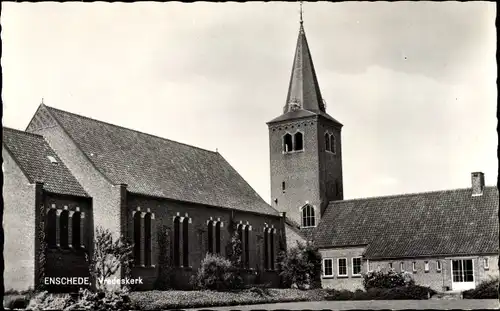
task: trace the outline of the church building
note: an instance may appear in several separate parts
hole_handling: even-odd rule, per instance
[[[363,289],[362,274],[369,271],[394,269],[411,273],[417,284],[429,286],[438,291],[470,289],[492,276],[498,276],[499,229],[498,218],[498,188],[485,186],[483,172],[472,172],[470,188],[348,200],[344,200],[342,157],[341,123],[328,114],[320,90],[303,25],[301,20],[287,99],[282,114],[267,123],[269,128],[272,206],[286,215],[287,246],[294,246],[297,242],[311,241],[319,248],[323,258],[322,287],[353,290]]]

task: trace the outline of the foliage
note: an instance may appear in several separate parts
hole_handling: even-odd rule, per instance
[[[231,280],[231,289],[235,290],[237,289],[241,289],[244,287],[244,283],[243,278],[241,274],[242,262],[242,253],[243,253],[240,236],[236,230],[234,230],[230,241],[227,246],[228,252],[229,262],[232,264],[230,269],[232,273]]]
[[[320,279],[322,270],[321,255],[318,249],[311,243],[304,244],[297,242],[297,246],[290,249],[286,254],[282,253],[279,254],[278,270],[284,285],[288,287],[290,286],[300,288],[298,289],[319,288],[321,283]]]
[[[366,290],[373,288],[392,288],[405,286],[414,285],[415,283],[412,277],[411,273],[405,272],[397,272],[391,269],[386,273],[382,271],[371,271],[363,274],[363,285]]]
[[[41,205],[40,208],[39,213],[38,238],[39,242],[38,257],[38,269],[37,274],[38,284],[36,284],[37,290],[41,291],[45,289],[45,284],[43,281],[45,278],[46,253],[47,246],[45,228],[46,209],[44,205]]]
[[[28,305],[30,300],[29,299],[26,295],[6,295],[4,298],[4,308],[11,309],[25,309]]]
[[[80,289],[77,298],[67,294],[50,294],[46,291],[40,293],[33,298],[28,304],[27,309],[36,311],[41,310],[96,310],[100,311],[109,310],[128,310],[132,309],[131,301],[127,290],[112,291],[104,292],[105,291],[92,292],[87,289]]]
[[[482,282],[474,289],[468,290],[462,293],[464,299],[497,299],[499,296],[499,279],[500,278],[496,277]]]
[[[115,274],[121,266],[124,270],[125,277],[129,277],[130,273],[130,268],[133,258],[132,253],[133,245],[131,244],[122,236],[118,239],[114,239],[110,230],[97,227],[96,230],[94,242],[94,251],[89,265],[90,273],[97,288],[105,290],[107,285],[96,280],[109,278]]]
[[[170,252],[170,241],[171,233],[170,229],[165,227],[163,230],[158,230],[159,255],[159,259],[158,263],[159,267],[159,276],[155,284],[155,288],[162,290],[171,288],[172,282],[172,266]]]
[[[212,308],[220,306],[229,306],[283,302],[306,301],[320,301],[324,299],[324,290],[310,290],[306,291],[295,289],[276,289],[258,290],[252,288],[247,290],[237,291],[229,291],[223,292],[202,290],[204,291],[176,291],[172,290],[166,291],[154,291],[132,292],[130,296],[133,303],[133,309],[139,310],[161,310],[176,309],[199,308],[207,307]]]
[[[222,291],[239,288],[241,283],[231,262],[231,261],[218,255],[208,253],[201,263],[201,265],[194,279],[194,284],[195,288]]]
[[[422,300],[427,299],[436,294],[431,288],[417,285],[408,285],[389,288],[378,288],[374,287],[364,291],[358,289],[354,292],[346,290],[328,290],[328,294],[325,298],[325,300],[408,300],[406,299],[415,300]]]

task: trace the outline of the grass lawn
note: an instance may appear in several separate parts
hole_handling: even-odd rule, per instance
[[[322,289],[314,290],[282,289],[256,289],[254,290],[247,290],[236,292],[195,291],[158,291],[136,292],[131,293],[130,297],[134,306],[138,309],[147,310],[156,310],[188,308],[210,307],[219,306],[231,306],[243,304],[259,304],[279,302],[318,301],[323,300],[326,294]]]

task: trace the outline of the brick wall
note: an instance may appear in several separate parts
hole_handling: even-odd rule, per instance
[[[327,258],[333,259],[333,277],[329,277],[322,275],[322,288],[346,289],[352,291],[363,288],[362,278],[359,276],[354,276],[352,273],[352,258],[362,256],[365,249],[364,247],[350,247],[348,248],[320,249],[323,260]],[[347,276],[339,276],[337,271],[339,258],[347,258]],[[362,261],[361,273],[367,273],[367,268],[366,261]]]
[[[5,289],[25,290],[35,286],[35,235],[36,231],[35,226],[35,185],[29,183],[29,181],[7,151],[2,147],[4,178],[3,195],[4,205],[3,214],[4,244],[4,262],[5,266],[4,275],[4,283]]]
[[[132,269],[133,276],[142,276],[146,283],[142,289],[152,289],[158,276],[159,248],[158,231],[170,229],[170,239],[173,235],[173,218],[178,215],[182,217],[188,216],[191,220],[189,227],[189,267],[174,269],[173,283],[180,288],[189,288],[189,277],[196,272],[207,250],[207,222],[211,217],[215,220],[220,219],[223,223],[221,230],[221,249],[222,255],[227,255],[226,247],[231,237],[228,227],[231,217],[231,211],[226,209],[142,196],[129,193],[127,203],[129,219],[132,219],[131,215],[139,207],[141,212],[151,211],[154,215],[152,238],[152,267],[137,267]],[[245,225],[247,221],[252,228],[249,239],[250,269],[263,269],[263,231],[266,223],[270,226],[274,225],[277,230],[275,242],[275,255],[279,248],[278,237],[282,231],[280,218],[243,212],[234,212],[234,218],[236,222],[242,221]],[[128,228],[128,235],[133,241],[133,227],[131,224]],[[275,272],[263,273],[264,278],[272,279]],[[172,250],[167,250],[170,257]],[[173,247],[173,240],[169,244]],[[182,250],[181,252],[181,263],[182,261]]]

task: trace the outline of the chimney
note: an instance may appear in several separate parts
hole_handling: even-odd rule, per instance
[[[484,177],[484,173],[480,172],[474,172],[471,174],[472,192],[472,196],[480,196],[483,194],[483,190],[485,185]]]

